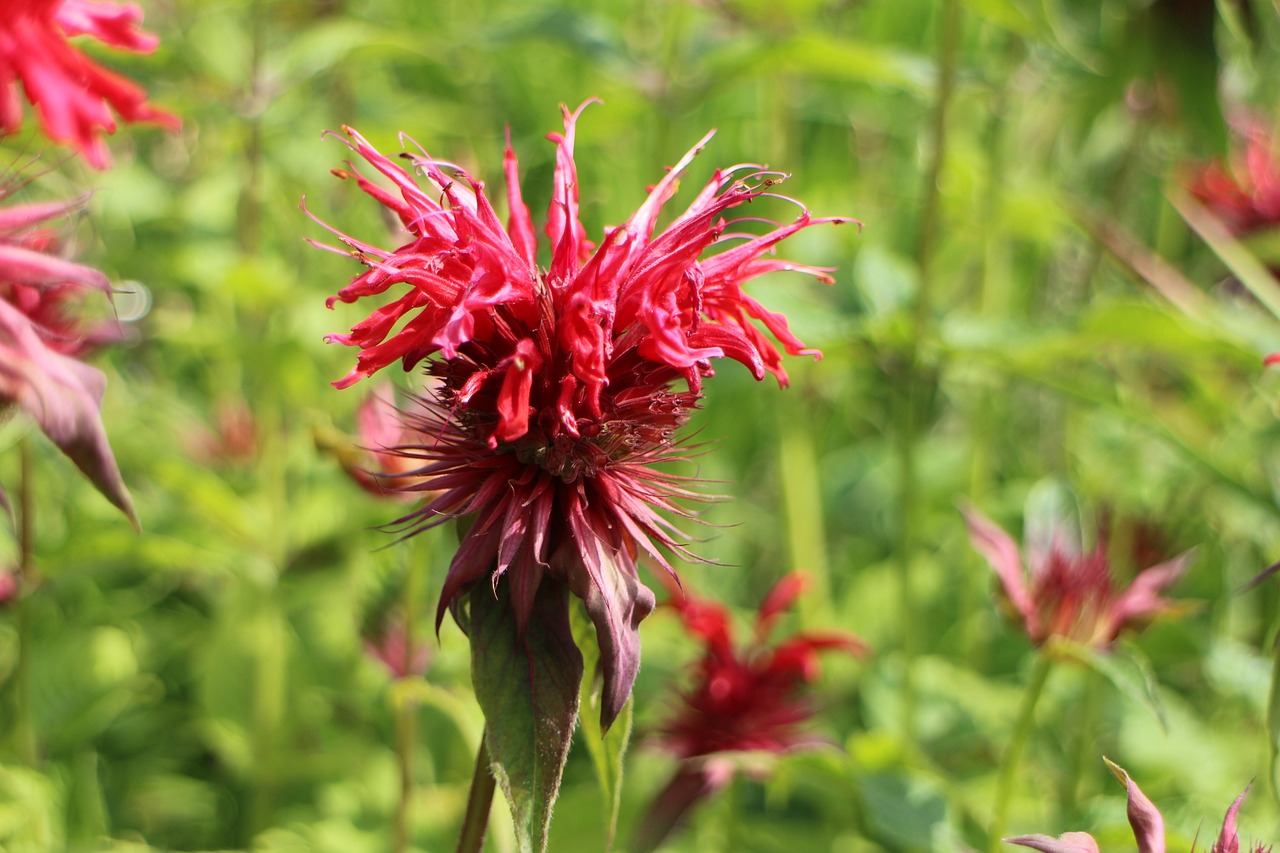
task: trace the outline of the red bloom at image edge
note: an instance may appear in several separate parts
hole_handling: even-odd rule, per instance
[[[692,688],[682,694],[680,705],[659,731],[655,743],[679,757],[682,763],[671,781],[655,798],[641,822],[633,846],[637,850],[656,850],[696,802],[724,787],[740,768],[754,766],[748,753],[778,754],[823,744],[800,725],[815,713],[802,690],[819,676],[819,652],[836,650],[861,658],[870,652],[864,641],[845,632],[799,633],[772,647],[766,642],[779,615],[789,608],[807,584],[806,576],[794,572],[781,579],[764,599],[758,611],[752,642],[740,648],[734,644],[729,611],[717,603],[680,594],[672,603],[688,631],[701,641],[705,651],[693,667]]]
[[[1228,168],[1217,161],[1198,167],[1186,180],[1187,189],[1219,218],[1233,235],[1242,236],[1280,224],[1280,163],[1274,143],[1262,123],[1255,119],[1250,121],[1242,133],[1247,139],[1243,152],[1239,153]]]
[[[121,335],[85,329],[68,311],[69,304],[86,291],[110,292],[110,285],[103,273],[56,256],[59,243],[48,224],[80,208],[80,200],[68,202],[46,202],[0,207],[0,408],[14,403],[28,411],[46,434],[118,508],[136,523],[131,498],[122,480],[102,424],[100,411],[106,383],[104,374],[76,358],[97,343]],[[0,181],[0,200],[11,191]]]
[[[636,560],[641,551],[674,576],[663,549],[691,558],[681,542],[685,537],[663,514],[690,517],[676,501],[697,498],[688,480],[654,469],[655,464],[681,458],[675,432],[685,423],[716,358],[728,356],[746,365],[758,379],[770,372],[785,385],[780,353],[758,322],[791,354],[820,355],[792,335],[783,316],[769,311],[743,292],[742,283],[768,272],[796,269],[830,283],[828,271],[763,256],[785,238],[815,224],[852,221],[801,216],[758,236],[729,230],[748,219],[724,221],[726,211],[771,193],[782,175],[745,164],[718,172],[677,219],[655,236],[660,209],[675,191],[677,179],[710,134],[660,180],[636,213],[593,245],[581,225],[573,141],[579,111],[563,110],[565,132],[548,136],[558,147],[547,227],[549,266],[539,268],[534,225],[521,194],[516,156],[508,143],[504,158],[509,216],[504,227],[478,180],[419,151],[403,154],[427,186],[347,127],[345,143],[395,188],[391,191],[351,168],[337,171],[396,214],[408,237],[398,249],[384,250],[335,231],[348,253],[369,268],[329,301],[355,302],[397,288],[399,294],[335,341],[361,348],[355,369],[336,385],[344,388],[398,361],[407,371],[425,359],[437,385],[404,416],[419,445],[395,450],[418,463],[408,490],[438,494],[399,522],[409,534],[454,517],[473,516],[445,580],[437,622],[475,582],[507,580],[518,630],[524,635],[542,582],[564,583],[583,600],[597,630],[604,679],[603,722],[608,726],[627,699],[639,664],[638,623],[653,609],[654,595],[637,579]],[[736,244],[704,259],[712,243]]]
[[[112,47],[142,53],[153,51],[158,40],[136,28],[143,16],[137,5],[112,3],[105,0],[6,0],[4,12],[0,17],[0,132],[13,133],[22,125],[22,108],[18,91],[19,82],[28,101],[35,106],[45,133],[54,140],[74,146],[93,167],[104,168],[111,162],[101,135],[113,133],[117,126],[113,113],[128,122],[153,122],[175,130],[180,124],[178,117],[146,104],[147,93],[133,82],[93,62],[67,40],[84,34]]]
[[[1117,589],[1110,572],[1104,545],[1100,544],[1091,554],[1080,553],[1078,547],[1056,535],[1046,553],[1030,554],[1030,577],[1026,575],[1018,546],[1009,535],[974,508],[964,510],[972,545],[987,561],[999,579],[1005,595],[1032,642],[1038,646],[1053,638],[1061,638],[1102,650],[1109,648],[1125,628],[1139,626],[1154,617],[1177,612],[1180,606],[1159,594],[1185,572],[1189,561],[1189,553],[1144,570],[1126,588]]]
[[[1140,853],[1165,853],[1166,845],[1162,815],[1131,778],[1125,770],[1108,760],[1107,765],[1126,788],[1128,803],[1127,813]],[[1070,832],[1056,838],[1039,834],[1003,839],[1007,843],[1023,846],[1046,853],[1101,853],[1098,843],[1090,834],[1082,832]],[[1248,792],[1247,788],[1228,808],[1218,837],[1213,844],[1210,853],[1240,853],[1241,847],[1236,825],[1238,812]],[[1272,847],[1259,843],[1244,848],[1249,853],[1268,853]]]

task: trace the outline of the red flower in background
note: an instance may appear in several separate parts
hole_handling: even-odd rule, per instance
[[[15,403],[28,411],[52,441],[69,456],[107,498],[134,520],[133,508],[101,422],[100,411],[106,380],[101,372],[73,357],[83,352],[99,333],[86,334],[67,310],[69,300],[88,291],[110,292],[110,285],[103,273],[55,256],[58,244],[47,224],[79,208],[80,201],[17,205],[0,208],[0,403]],[[8,192],[1,186],[0,199]]]
[[[758,611],[752,641],[743,647],[734,644],[729,611],[717,603],[680,594],[673,602],[687,630],[703,643],[703,655],[693,667],[692,688],[681,694],[681,704],[659,731],[656,743],[683,760],[673,780],[657,796],[642,821],[634,846],[641,851],[655,849],[696,802],[728,784],[740,763],[733,755],[750,752],[779,754],[823,743],[801,725],[815,713],[803,690],[820,675],[819,653],[834,650],[862,658],[870,651],[862,640],[846,632],[799,633],[772,647],[767,641],[779,615],[790,607],[808,582],[801,573],[791,573],[782,578],[767,595]]]
[[[682,694],[682,708],[661,729],[659,744],[683,759],[723,752],[764,751],[778,753],[820,742],[807,735],[800,725],[814,713],[803,695],[803,686],[815,680],[820,672],[818,653],[835,649],[861,658],[869,648],[858,637],[844,632],[800,633],[773,647],[766,643],[778,616],[789,608],[807,584],[806,576],[793,572],[780,580],[764,599],[758,611],[752,643],[738,649],[734,644],[729,611],[718,603],[685,595],[672,602],[688,631],[703,643],[704,654],[694,666],[693,689]]]
[[[653,594],[639,582],[635,563],[641,550],[673,574],[659,546],[686,555],[681,535],[660,512],[688,515],[674,501],[695,496],[683,480],[652,467],[679,457],[675,435],[697,403],[703,378],[712,375],[712,359],[728,356],[745,364],[759,379],[769,372],[786,384],[780,353],[756,320],[790,353],[819,356],[791,334],[783,317],[767,310],[741,290],[744,282],[769,272],[794,269],[830,281],[824,271],[765,256],[781,240],[821,221],[803,211],[797,220],[756,237],[730,230],[723,213],[768,194],[782,176],[750,165],[717,172],[684,212],[655,236],[659,212],[706,137],[659,181],[638,211],[594,247],[581,224],[573,140],[578,112],[564,111],[565,132],[549,136],[558,147],[547,227],[549,266],[539,267],[533,222],[521,196],[516,158],[508,144],[505,156],[509,217],[505,228],[477,181],[456,167],[420,153],[405,153],[427,186],[347,127],[348,146],[394,186],[390,191],[354,170],[336,170],[397,215],[408,241],[390,251],[338,234],[348,253],[369,268],[329,302],[352,302],[396,289],[401,293],[335,341],[361,348],[355,369],[336,385],[344,388],[398,361],[406,371],[425,359],[438,387],[405,417],[418,436],[394,451],[415,462],[413,491],[439,493],[400,522],[411,533],[453,517],[474,516],[445,579],[437,622],[473,583],[508,578],[517,627],[522,635],[534,611],[537,590],[549,577],[583,598],[597,630],[604,678],[603,721],[607,727],[628,697],[639,662],[638,623],[653,609]],[[731,240],[738,244],[704,259],[708,247]]]
[[[976,510],[968,509],[965,513],[972,545],[984,556],[1000,580],[1007,599],[1020,618],[1031,642],[1039,646],[1055,636],[1099,649],[1110,648],[1121,631],[1178,609],[1178,605],[1160,596],[1161,591],[1180,577],[1187,567],[1189,553],[1140,572],[1129,586],[1119,590],[1113,582],[1104,544],[1100,544],[1092,553],[1081,553],[1075,545],[1056,535],[1045,553],[1030,555],[1030,577],[1026,576],[1018,547],[1008,534]]]
[[[1107,765],[1126,788],[1128,801],[1128,817],[1140,853],[1165,853],[1166,849],[1162,815],[1125,771],[1108,760]],[[1019,845],[1047,853],[1101,853],[1097,842],[1089,833],[1071,832],[1056,838],[1044,835],[1027,835],[1004,839],[1007,843]],[[1248,791],[1247,787],[1227,810],[1219,835],[1211,849],[1211,853],[1240,853],[1241,848],[1236,824],[1238,812]],[[1270,846],[1259,843],[1245,849],[1250,853],[1268,853]]]
[[[1269,134],[1260,123],[1254,122],[1246,131],[1247,143],[1242,154],[1227,168],[1217,161],[1201,167],[1188,181],[1189,191],[1216,215],[1234,235],[1241,236],[1280,224],[1280,163],[1275,146]]]
[[[176,130],[179,119],[146,103],[146,92],[134,83],[94,63],[67,40],[84,34],[115,48],[144,53],[155,49],[156,38],[137,29],[143,14],[137,6],[96,0],[6,0],[0,23],[0,132],[13,133],[22,125],[22,109],[17,88],[20,83],[28,101],[36,107],[45,133],[55,141],[72,145],[96,168],[106,168],[110,159],[101,135],[113,133],[117,127],[113,112],[127,122],[153,122]]]

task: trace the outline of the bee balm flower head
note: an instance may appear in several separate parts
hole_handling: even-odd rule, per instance
[[[98,0],[6,0],[0,19],[0,133],[12,133],[22,125],[22,110],[18,90],[19,83],[28,101],[36,107],[44,131],[53,140],[75,146],[92,166],[103,169],[110,161],[102,136],[116,131],[115,114],[127,122],[152,122],[176,129],[180,123],[176,117],[146,104],[146,92],[131,81],[94,63],[67,40],[83,34],[115,48],[146,53],[154,49],[158,40],[136,28],[143,15],[138,6]]]
[[[579,187],[574,159],[575,124],[581,111],[564,111],[564,132],[549,135],[556,146],[556,166],[546,227],[545,266],[540,265],[537,233],[520,189],[516,156],[508,143],[505,158],[507,220],[504,226],[479,182],[456,167],[419,152],[404,154],[414,173],[389,159],[348,127],[345,141],[391,188],[350,167],[335,174],[351,180],[397,216],[405,232],[403,245],[389,251],[340,233],[343,250],[368,267],[329,303],[392,296],[349,332],[329,339],[360,348],[356,367],[336,385],[344,388],[399,361],[406,371],[426,359],[438,389],[405,418],[419,435],[419,446],[399,451],[418,461],[416,490],[439,493],[403,522],[414,530],[450,517],[473,516],[445,580],[439,615],[473,584],[508,578],[518,630],[527,626],[541,582],[564,583],[586,603],[602,650],[605,723],[612,720],[629,694],[639,662],[638,623],[653,609],[653,594],[637,580],[636,559],[644,552],[667,571],[673,571],[661,547],[682,553],[681,535],[661,513],[682,514],[675,501],[693,496],[684,481],[653,466],[679,456],[676,433],[687,419],[715,359],[727,356],[745,364],[758,379],[769,373],[787,382],[775,338],[787,353],[820,355],[792,335],[783,316],[769,311],[744,292],[743,283],[768,272],[796,269],[829,282],[826,271],[767,256],[782,239],[823,221],[807,214],[755,236],[731,232],[728,211],[770,193],[781,176],[750,165],[718,171],[685,211],[658,233],[659,212],[705,138],[659,181],[639,209],[594,246],[579,219]],[[710,246],[732,240],[734,245],[704,257]]]
[[[1009,535],[975,509],[965,510],[972,545],[985,557],[999,579],[1004,592],[1032,642],[1039,646],[1055,636],[1104,650],[1111,646],[1122,630],[1178,608],[1159,594],[1185,571],[1189,555],[1184,555],[1141,572],[1128,587],[1119,589],[1113,581],[1104,547],[1100,545],[1091,553],[1080,553],[1077,547],[1056,535],[1044,554],[1032,554],[1029,577],[1025,574],[1019,549]]]

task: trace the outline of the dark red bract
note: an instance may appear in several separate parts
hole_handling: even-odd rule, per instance
[[[394,186],[393,191],[350,168],[334,173],[357,184],[398,216],[406,242],[394,250],[380,249],[336,231],[347,253],[368,267],[328,304],[398,293],[348,332],[329,339],[360,348],[356,367],[336,385],[344,388],[397,362],[407,371],[426,359],[437,390],[405,416],[417,443],[403,443],[396,451],[417,463],[412,490],[438,494],[402,521],[407,532],[465,515],[474,519],[453,560],[442,594],[441,613],[475,582],[508,579],[518,628],[522,633],[533,612],[537,588],[547,578],[564,583],[587,604],[602,650],[606,725],[626,701],[639,662],[638,623],[653,609],[653,595],[638,579],[635,560],[642,551],[670,573],[664,550],[684,553],[681,535],[663,514],[688,515],[676,501],[696,497],[682,480],[653,467],[678,457],[677,437],[716,358],[728,356],[746,365],[758,379],[771,372],[785,385],[781,356],[758,322],[790,353],[820,356],[792,335],[785,321],[742,292],[743,283],[768,272],[793,269],[830,281],[825,271],[765,256],[780,240],[813,225],[847,220],[811,218],[803,209],[798,219],[757,236],[730,233],[725,212],[766,195],[782,176],[750,165],[717,172],[682,214],[655,236],[660,210],[706,137],[660,180],[636,213],[593,246],[581,222],[573,138],[579,111],[564,111],[564,133],[549,135],[557,147],[545,268],[539,265],[535,228],[521,195],[516,158],[509,144],[504,157],[509,215],[504,227],[477,179],[422,152],[403,155],[427,184],[381,154],[353,129],[345,129],[349,147]],[[709,246],[732,240],[738,244],[704,258]]]

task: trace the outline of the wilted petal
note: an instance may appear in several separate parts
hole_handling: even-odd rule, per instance
[[[100,411],[106,380],[101,372],[75,359],[62,355],[46,346],[27,318],[9,303],[0,301],[0,397],[15,401],[32,415],[45,433],[81,470],[99,490],[137,526],[133,505],[120,473],[102,424]]]
[[[1097,843],[1090,834],[1080,832],[1069,832],[1056,839],[1045,835],[1026,835],[1003,839],[1007,843],[1023,846],[1047,853],[1100,853]]]

